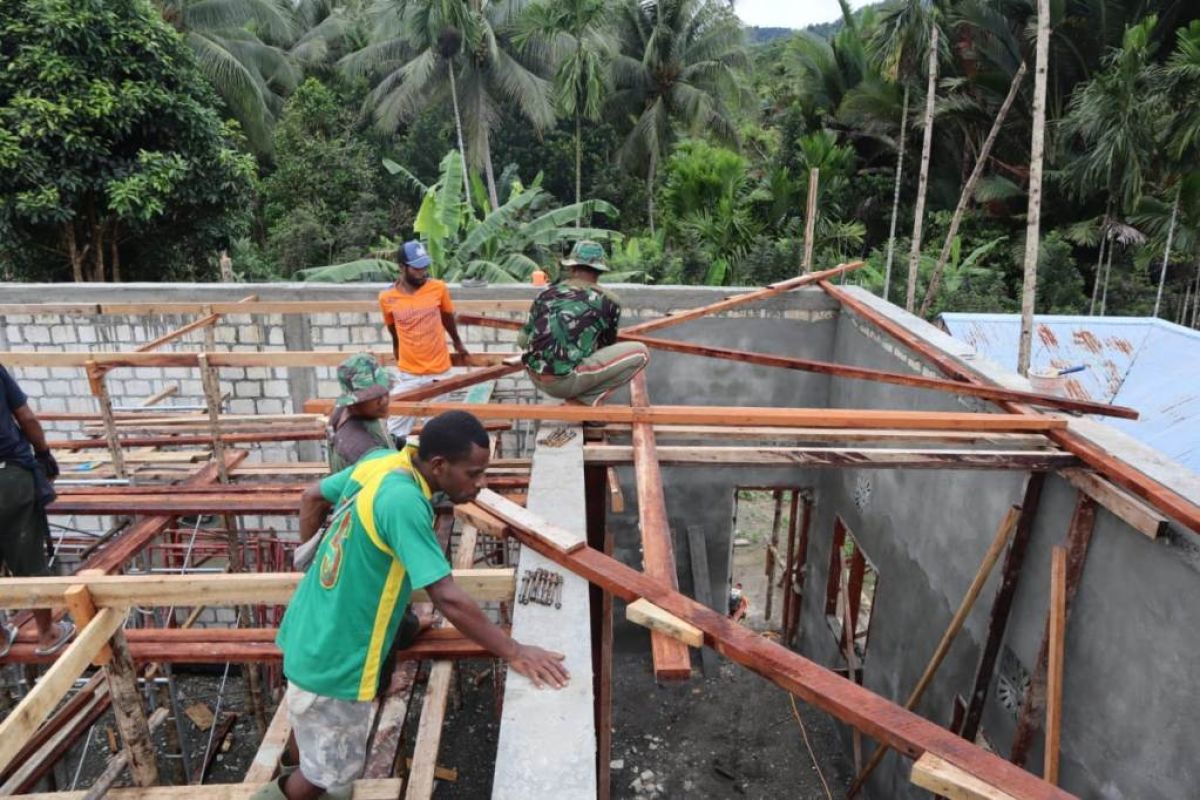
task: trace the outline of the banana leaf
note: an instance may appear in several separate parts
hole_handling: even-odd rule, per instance
[[[394,281],[398,275],[396,263],[389,260],[369,258],[340,264],[296,270],[295,276],[306,282],[324,282],[337,283]]]

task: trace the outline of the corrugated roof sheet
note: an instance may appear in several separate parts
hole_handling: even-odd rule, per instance
[[[1200,474],[1200,332],[1152,317],[1036,316],[1030,365],[1033,370],[1086,365],[1087,369],[1068,377],[1067,392],[1073,397],[1130,406],[1140,412],[1140,420],[1104,418],[1105,423],[1120,429]],[[1009,369],[1016,371],[1020,326],[1020,315],[1001,314],[943,313],[939,319],[950,335],[974,347],[979,353]]]

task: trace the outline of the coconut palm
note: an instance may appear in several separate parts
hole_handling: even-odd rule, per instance
[[[164,20],[176,29],[195,54],[201,69],[225,104],[229,112],[241,125],[252,147],[259,153],[270,153],[271,131],[275,116],[281,108],[281,97],[298,84],[301,75],[281,45],[294,37],[295,27],[292,11],[286,0],[157,0],[157,6]]]
[[[610,84],[608,64],[616,51],[616,41],[609,24],[611,10],[609,0],[541,0],[524,10],[518,20],[514,41],[524,50],[537,52],[551,65],[554,72],[554,99],[560,113],[573,118],[575,146],[575,203],[581,202],[582,182],[582,120],[599,120],[603,98]]]
[[[509,103],[539,131],[553,124],[555,117],[551,96],[551,84],[524,64],[510,37],[523,0],[468,0],[379,0],[372,6],[369,44],[338,62],[350,76],[371,76],[376,82],[365,103],[380,129],[391,133],[447,94],[454,111],[460,147],[470,165],[484,170],[491,204],[497,209],[499,201],[490,151],[490,132],[499,117],[500,103]]]
[[[742,27],[727,4],[718,0],[619,0],[615,15],[621,50],[613,64],[615,88],[610,103],[615,112],[634,121],[618,156],[625,167],[646,174],[649,226],[654,231],[654,183],[659,162],[679,135],[709,135],[727,142],[738,142],[732,112],[747,96],[743,75],[749,64]]]
[[[919,74],[921,61],[926,63],[926,91],[921,162],[918,177],[918,192],[915,207],[906,296],[906,308],[911,311],[914,305],[932,138],[940,32],[934,6],[927,0],[898,0],[883,10],[872,36],[870,49],[885,77],[904,86],[900,135],[885,272],[884,298],[889,292],[906,134],[910,86]]]

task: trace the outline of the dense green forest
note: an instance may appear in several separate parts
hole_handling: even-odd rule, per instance
[[[810,174],[817,170],[812,263],[819,268],[858,258],[869,263],[851,279],[929,316],[944,310],[1016,311],[1020,303],[1030,173],[1037,11],[1034,0],[891,0],[802,32],[744,28],[726,0],[23,0],[0,4],[0,276],[8,280],[218,280],[223,249],[240,281],[380,278],[398,241],[416,234],[429,243],[439,275],[522,282],[583,235],[607,242],[620,280],[663,283],[760,284],[798,273],[804,260]],[[1037,309],[1046,313],[1150,314],[1194,325],[1200,312],[1200,4],[1186,0],[1057,0],[1051,3]]]

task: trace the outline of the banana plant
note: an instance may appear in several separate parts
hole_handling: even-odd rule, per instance
[[[578,222],[595,214],[615,217],[619,211],[607,201],[593,199],[552,208],[552,196],[541,188],[541,173],[527,187],[514,177],[506,188],[507,198],[497,209],[485,213],[464,194],[463,159],[457,151],[451,151],[442,159],[438,181],[426,186],[405,168],[385,158],[384,168],[408,181],[423,197],[413,226],[432,258],[431,275],[451,281],[467,279],[485,280],[494,283],[526,282],[539,266],[554,274],[557,256],[566,251],[573,240],[584,239],[613,243],[621,241],[621,234],[602,227],[575,227]],[[339,282],[366,280],[366,273],[377,274],[379,264],[370,259],[302,271],[304,280]],[[394,252],[395,243],[385,241],[384,246]]]

